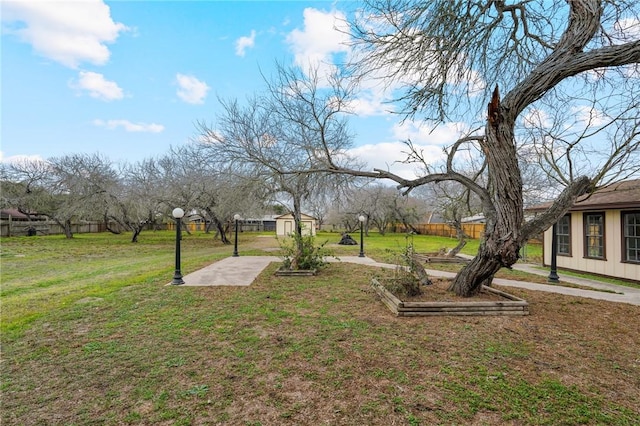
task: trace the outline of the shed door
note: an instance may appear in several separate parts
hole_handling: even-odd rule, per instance
[[[284,222],[285,228],[285,235],[293,234],[293,222],[291,221],[286,221]]]

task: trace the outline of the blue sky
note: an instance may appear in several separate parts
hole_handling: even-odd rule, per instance
[[[2,109],[1,152],[3,162],[22,156],[44,158],[82,152],[91,153],[100,152],[116,162],[132,162],[166,153],[170,146],[179,146],[195,136],[194,121],[213,122],[219,109],[217,97],[242,99],[265,86],[259,70],[269,76],[276,60],[288,65],[333,60],[348,54],[345,35],[334,29],[354,6],[354,2],[304,1],[147,1],[141,2],[88,0],[71,2],[32,0],[2,1]],[[402,158],[400,140],[410,137],[435,157],[440,155],[442,146],[453,142],[458,124],[444,126],[430,134],[411,123],[399,124],[399,117],[388,113],[390,106],[382,104],[379,96],[370,92],[360,98],[350,127],[356,135],[353,154],[373,167],[382,167]],[[411,176],[410,167],[395,165],[393,170]]]

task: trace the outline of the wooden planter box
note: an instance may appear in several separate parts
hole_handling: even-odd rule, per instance
[[[436,254],[415,254],[416,258],[426,263],[459,263],[464,264],[469,263],[469,260],[458,256],[450,257],[440,255]]]
[[[296,270],[280,268],[276,270],[275,275],[278,276],[312,276],[316,275],[317,270],[316,269],[308,270]]]
[[[446,315],[453,316],[488,315],[515,315],[520,316],[529,314],[528,303],[524,300],[499,290],[489,287],[483,286],[482,290],[496,294],[504,298],[506,301],[502,301],[436,302],[403,302],[390,292],[381,284],[376,279],[372,279],[372,286],[384,304],[397,316],[442,316]]]

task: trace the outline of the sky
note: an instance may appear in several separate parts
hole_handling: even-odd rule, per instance
[[[276,60],[285,66],[336,61],[348,54],[346,34],[336,29],[344,26],[344,18],[354,10],[354,1],[112,1],[92,0],[58,1],[44,0],[4,0],[0,2],[2,21],[1,50],[1,132],[0,159],[5,162],[24,157],[43,159],[75,153],[101,153],[115,162],[133,162],[166,154],[170,147],[188,143],[196,136],[196,121],[212,123],[220,112],[219,99],[243,99],[264,88],[263,75],[271,76]],[[389,112],[390,106],[371,93],[363,93],[350,120],[350,129],[355,136],[351,153],[370,167],[388,168],[407,177],[415,177],[415,167],[393,163],[403,159],[401,140],[410,138],[434,159],[442,155],[442,147],[456,140],[457,124],[445,125],[430,133],[412,122],[401,123],[399,116]]]

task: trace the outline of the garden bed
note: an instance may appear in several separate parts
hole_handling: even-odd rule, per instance
[[[402,300],[392,293],[374,277],[371,285],[384,304],[397,316],[441,316],[445,315],[453,316],[488,315],[515,315],[520,316],[529,314],[528,303],[524,300],[497,289],[490,287],[483,286],[479,295],[472,298],[463,298],[447,291],[448,281],[443,279],[433,280],[434,284],[425,288],[422,295],[409,298]]]

